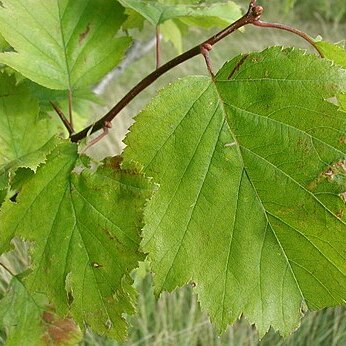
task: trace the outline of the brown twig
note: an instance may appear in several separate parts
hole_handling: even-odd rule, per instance
[[[111,110],[95,123],[87,127],[81,131],[70,136],[71,142],[77,142],[89,135],[105,127],[105,124],[110,123],[120,111],[124,108],[140,93],[160,77],[168,71],[186,61],[200,54],[204,56],[209,72],[213,76],[210,59],[209,58],[208,53],[215,44],[240,28],[248,24],[252,24],[259,27],[275,28],[291,32],[303,38],[313,46],[323,58],[322,52],[318,48],[316,44],[308,35],[301,31],[282,24],[267,23],[260,20],[263,10],[262,6],[257,5],[257,0],[251,0],[249,6],[247,13],[239,19],[215,35],[198,45],[180,55],[158,68],[147,76],[128,92]]]
[[[140,93],[160,77],[168,71],[186,61],[200,54],[201,54],[201,47],[208,45],[213,46],[221,40],[235,31],[244,26],[252,23],[259,19],[263,11],[262,6],[257,6],[257,0],[251,0],[247,13],[239,19],[215,35],[198,45],[185,52],[171,60],[154,71],[147,76],[128,92],[111,110],[95,123],[87,127],[81,131],[70,136],[71,142],[77,142],[89,135],[105,127],[106,122],[110,123],[120,111]]]
[[[158,69],[160,67],[161,63],[161,40],[160,27],[158,24],[156,27],[156,36],[155,34],[156,40],[156,50],[155,48],[156,54],[156,69]]]
[[[63,123],[68,132],[70,136],[73,135],[74,131],[74,130],[70,123],[67,119],[64,114],[58,106],[51,101],[49,101],[55,111],[56,112]]]
[[[106,122],[104,127],[103,128],[103,132],[98,136],[89,142],[86,146],[82,151],[81,153],[83,154],[84,153],[92,146],[99,142],[101,140],[106,136],[108,135],[110,127],[111,129],[112,127],[112,126],[111,122]]]
[[[285,25],[276,23],[272,23],[264,22],[260,20],[259,20],[252,23],[254,25],[260,27],[268,28],[272,28],[287,31],[293,33],[299,36],[305,40],[316,49],[316,50],[323,59],[324,56],[322,52],[311,37],[305,33],[295,28]]]
[[[70,89],[68,92],[68,104],[69,118],[69,122],[71,126],[72,130],[73,128],[73,99],[72,92]]]

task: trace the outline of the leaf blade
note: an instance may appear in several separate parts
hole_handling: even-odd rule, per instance
[[[110,0],[104,1],[77,1],[57,0],[44,4],[33,1],[4,1],[0,13],[0,17],[2,21],[1,32],[16,51],[0,53],[0,61],[15,69],[31,80],[51,89],[72,90],[92,85],[96,82],[112,68],[119,63],[130,43],[130,39],[125,37],[113,37],[125,19],[122,7],[116,2]],[[13,26],[17,21],[21,21],[21,26],[17,28]]]
[[[216,77],[215,84],[204,77],[186,78],[167,88],[141,113],[126,140],[125,158],[139,161],[144,167],[144,172],[161,185],[147,207],[143,246],[148,253],[154,270],[157,291],[170,290],[194,280],[201,304],[221,331],[242,313],[257,325],[261,336],[272,326],[287,335],[299,325],[301,304],[306,304],[313,309],[343,304],[345,300],[346,274],[346,250],[343,242],[346,232],[345,220],[338,213],[346,208],[339,195],[343,187],[336,182],[326,182],[325,171],[345,159],[345,146],[339,140],[344,124],[343,115],[336,106],[324,100],[345,89],[345,73],[327,62],[291,49],[272,48],[263,52],[237,57],[223,67]]]
[[[121,339],[126,335],[126,324],[122,313],[133,313],[134,294],[129,273],[144,256],[139,249],[142,208],[151,191],[150,183],[135,170],[122,171],[115,160],[94,172],[86,169],[80,174],[72,172],[77,160],[76,146],[66,142],[57,147],[49,156],[46,164],[38,169],[34,177],[24,186],[16,204],[5,202],[0,212],[2,243],[7,243],[16,235],[34,242],[32,257],[33,263],[32,273],[26,278],[25,283],[33,292],[45,292],[50,300],[55,304],[59,315],[70,314],[81,326],[86,322],[96,331]]]

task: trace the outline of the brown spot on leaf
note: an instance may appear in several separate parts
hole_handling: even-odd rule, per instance
[[[340,196],[344,203],[346,203],[346,192],[344,192],[340,194]]]
[[[48,311],[44,311],[42,316],[43,320],[47,323],[52,323],[54,321],[54,317],[53,313],[52,313]]]
[[[339,138],[339,143],[342,144],[346,144],[346,135],[344,135]]]
[[[42,315],[42,319],[46,329],[46,331],[42,338],[45,344],[50,345],[57,345],[74,344],[79,341],[81,337],[81,333],[79,328],[74,321],[70,318],[66,318],[62,319],[57,316],[53,311],[45,311]]]
[[[239,61],[230,73],[228,77],[228,80],[232,79],[232,78],[235,74],[240,68],[243,63],[245,62],[249,55],[250,54],[245,54]]]
[[[85,41],[85,39],[89,33],[90,31],[90,24],[88,24],[84,32],[82,32],[79,36],[79,43],[81,44],[84,39]]]
[[[113,234],[112,234],[108,228],[103,228],[102,230],[107,236],[110,240],[115,240],[115,238]]]
[[[339,210],[339,211],[335,213],[336,217],[340,218],[341,220],[343,218],[344,214],[344,210]]]
[[[114,157],[107,159],[106,162],[105,166],[108,167],[109,167],[115,170],[120,170],[121,168],[121,164],[123,160],[124,159],[120,156],[114,156]]]
[[[68,305],[71,306],[74,300],[74,298],[72,292],[73,291],[68,291],[67,294]]]

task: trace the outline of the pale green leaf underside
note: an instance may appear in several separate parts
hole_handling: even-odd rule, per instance
[[[153,1],[127,0],[118,0],[122,5],[136,11],[152,24],[157,25],[161,24],[168,20],[177,18],[186,20],[190,25],[213,26],[226,25],[240,17],[241,13],[240,8],[234,2],[230,1],[226,3],[216,3],[209,6],[203,5],[198,5],[164,4],[159,2]]]
[[[8,65],[35,82],[52,89],[75,89],[92,85],[117,64],[123,56],[130,43],[130,39],[125,37],[115,37],[115,35],[126,18],[122,7],[115,0],[51,0],[47,1],[23,0],[3,0],[0,9],[0,32],[16,51],[14,52],[0,53],[0,62]]]
[[[341,184],[338,178],[345,178],[345,142],[341,140],[345,134],[345,113],[339,112],[336,106],[323,100],[346,88],[346,74],[328,62],[292,49],[271,48],[265,51],[235,58],[221,69],[214,83],[205,77],[192,77],[183,79],[165,89],[139,116],[126,141],[125,158],[141,162],[146,173],[161,185],[147,207],[143,246],[152,263],[157,291],[170,290],[194,280],[202,307],[207,310],[220,331],[243,313],[251,322],[255,322],[262,336],[271,325],[285,334],[291,332],[299,323],[301,304],[313,309],[342,304],[346,298],[346,246],[345,205],[339,194],[345,191],[345,184]]]
[[[15,236],[33,241],[33,271],[24,282],[31,291],[45,292],[62,315],[68,313],[81,325],[86,323],[99,333],[122,339],[126,334],[126,323],[121,314],[133,312],[133,290],[129,284],[129,274],[143,257],[139,250],[142,208],[151,191],[150,186],[146,179],[133,170],[123,171],[114,163],[100,168],[95,172],[84,169],[82,173],[72,172],[77,160],[76,146],[69,143],[65,143],[58,146],[47,158],[47,163],[39,168],[36,173],[23,188],[17,199],[17,203],[5,202],[0,212],[0,235],[2,244],[7,243]]]

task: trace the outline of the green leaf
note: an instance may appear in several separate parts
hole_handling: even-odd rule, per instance
[[[173,20],[169,20],[164,22],[164,23],[160,25],[160,32],[166,41],[171,41],[173,45],[176,49],[180,55],[183,51],[183,36],[181,31],[178,25]]]
[[[239,6],[231,1],[224,3],[216,3],[210,6],[202,5],[186,5],[164,4],[159,2],[153,1],[127,0],[118,0],[122,5],[140,13],[141,15],[153,25],[157,26],[168,20],[178,18],[184,18],[194,24],[192,25],[213,26],[226,25],[239,18],[241,14]]]
[[[0,53],[0,62],[4,63],[18,71],[31,80],[44,86],[53,89],[72,90],[90,85],[95,83],[110,70],[119,63],[130,43],[130,38],[115,36],[125,19],[124,10],[115,0],[52,0],[43,3],[31,0],[3,0],[0,9],[1,33],[16,51],[14,52]]]
[[[319,48],[322,53],[323,53],[324,57],[330,60],[346,69],[346,51],[344,45],[345,44],[334,44],[329,42],[323,41],[319,41],[321,42],[316,42],[316,44]],[[338,100],[342,109],[346,111],[346,93],[342,93],[338,95],[337,96]],[[346,135],[343,141],[346,142]]]
[[[137,12],[130,8],[127,8],[125,12],[125,13],[127,16],[127,18],[122,27],[125,30],[135,29],[142,30],[144,26],[145,18],[143,17]]]
[[[47,116],[41,118],[39,105],[38,101],[24,84],[17,85],[14,76],[9,76],[4,73],[0,73],[0,175],[0,205],[6,197],[11,178],[17,169],[21,167],[29,168],[35,172],[38,165],[44,161],[47,154],[56,146],[58,139],[56,138],[50,140],[60,127],[60,122],[57,117],[51,118]]]
[[[321,42],[315,42],[315,43],[321,51],[323,54],[325,58],[332,60],[332,61],[346,69],[346,51],[343,45],[335,44],[329,42],[323,41],[319,41]]]
[[[346,297],[346,246],[345,203],[342,197],[346,187],[339,180],[340,176],[345,179],[345,125],[345,115],[333,104],[325,101],[346,88],[346,73],[325,60],[295,50],[276,47],[261,52],[236,57],[221,69],[214,82],[206,77],[191,77],[183,79],[168,87],[137,117],[136,122],[126,140],[125,158],[138,161],[143,165],[145,174],[153,177],[160,187],[146,208],[143,247],[151,260],[157,292],[174,289],[191,281],[195,282],[200,302],[221,332],[242,314],[257,325],[261,337],[271,326],[286,335],[298,326],[303,305],[313,309],[344,304]]]
[[[9,45],[8,44],[2,35],[0,33],[0,50],[3,51],[9,48]]]
[[[44,292],[56,307],[59,315],[70,314],[81,326],[85,323],[89,324],[96,332],[118,338],[123,338],[126,334],[126,323],[122,315],[126,313],[133,313],[134,292],[131,286],[129,274],[144,257],[139,250],[142,211],[145,202],[151,192],[151,184],[135,169],[121,170],[117,159],[108,162],[96,171],[75,167],[78,158],[76,146],[67,142],[58,146],[49,156],[45,165],[40,167],[34,177],[25,184],[17,199],[17,203],[5,202],[0,212],[0,244],[7,244],[15,236],[34,242],[32,253],[33,266],[31,274],[26,278],[25,283],[33,292]]]
[[[18,278],[13,277],[6,296],[0,302],[0,328],[5,330],[7,336],[5,346],[14,346],[21,345],[25,340],[25,345],[41,346],[48,345],[74,345],[81,341],[82,336],[80,331],[71,319],[60,319],[56,317],[54,313],[50,311],[46,300],[44,296],[39,294],[31,295]]]
[[[1,101],[0,106],[0,166],[22,157],[29,153],[34,151],[43,146],[53,135],[57,128],[58,119],[53,120],[48,118],[40,119],[39,112],[39,103],[33,96],[25,85],[22,84],[16,85],[15,76],[9,76],[4,73],[0,73],[0,97]]]

